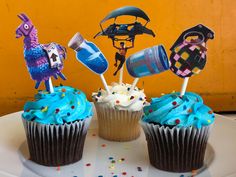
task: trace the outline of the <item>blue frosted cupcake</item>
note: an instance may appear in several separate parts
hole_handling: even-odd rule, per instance
[[[89,125],[93,114],[91,103],[87,101],[86,96],[82,91],[66,86],[54,87],[54,93],[49,93],[45,91],[40,91],[35,97],[35,101],[27,102],[24,107],[24,111],[22,115],[22,118],[26,134],[31,160],[39,164],[49,166],[56,166],[69,164],[78,161],[82,158],[84,143]]]
[[[205,152],[210,130],[210,128],[214,121],[215,117],[212,110],[208,106],[204,105],[202,98],[194,93],[188,92],[181,98],[178,93],[167,94],[159,98],[153,98],[150,105],[144,107],[144,115],[141,121],[141,124],[144,130],[147,142],[149,154],[150,163],[155,167],[162,170],[176,172],[186,172],[198,169],[203,166]]]

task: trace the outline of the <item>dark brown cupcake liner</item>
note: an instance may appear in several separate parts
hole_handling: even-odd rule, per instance
[[[84,144],[87,132],[91,119],[91,117],[71,123],[66,123],[62,125],[49,125],[37,123],[32,121],[28,121],[23,118],[22,119],[24,125],[30,156],[30,160],[42,165],[49,166],[58,166],[70,164],[80,160],[82,157]]]
[[[186,128],[182,127],[183,128],[172,127],[174,128],[167,127],[165,126],[155,125],[151,123],[146,123],[141,120],[141,124],[143,128],[146,138],[148,149],[150,163],[155,167],[161,170],[169,171],[174,172],[187,172],[201,168],[203,166],[206,147],[211,127],[212,126],[205,126],[201,128],[190,127]]]
[[[103,103],[95,103],[96,110],[97,112],[98,124],[98,128],[99,136],[104,139],[114,141],[118,141],[120,142],[125,141],[129,141],[137,139],[140,135],[140,131],[141,127],[140,128],[139,122],[142,116],[143,112],[142,110],[140,111],[117,110],[115,109],[106,107],[101,104]]]

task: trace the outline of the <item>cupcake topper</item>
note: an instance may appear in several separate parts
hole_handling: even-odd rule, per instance
[[[121,84],[123,81],[123,64],[125,63],[127,50],[133,48],[134,46],[134,42],[136,35],[138,35],[147,34],[152,36],[155,37],[155,36],[154,32],[150,29],[149,30],[146,26],[150,20],[146,13],[142,10],[136,7],[130,6],[125,6],[114,10],[110,13],[100,22],[101,32],[97,33],[94,37],[95,38],[98,36],[106,36],[112,40],[113,47],[117,49],[118,51],[115,55],[115,62],[114,66],[117,67],[116,71],[114,72],[114,76],[120,71],[119,83]],[[131,16],[135,17],[133,22],[131,23],[120,24],[116,23],[116,19],[121,16]],[[104,30],[102,24],[106,22],[106,21],[111,19],[114,19],[114,23],[110,25],[105,29]],[[138,17],[147,22],[144,25],[138,21]],[[127,46],[126,45],[127,43],[131,43],[131,45]],[[119,45],[115,44],[120,41]]]
[[[36,88],[37,89],[42,81],[46,82],[45,83],[46,90],[51,93],[53,93],[54,92],[52,84],[51,79],[52,76],[56,78],[57,79],[59,75],[64,81],[66,79],[64,75],[60,72],[63,68],[63,61],[66,57],[66,49],[62,46],[58,44],[54,43],[46,44],[41,44],[38,42],[37,31],[30,19],[24,14],[19,14],[18,17],[22,20],[22,24],[17,28],[16,33],[16,38],[20,38],[20,37],[24,36],[24,55],[28,69],[30,73],[32,79],[36,81],[35,89]]]
[[[184,80],[181,91],[180,96],[183,96],[186,90],[189,78],[190,77],[195,74],[199,74],[200,72],[204,67],[206,63],[206,54],[207,52],[206,43],[208,39],[214,39],[214,32],[205,26],[201,24],[198,25],[183,32],[171,48],[170,50],[172,51],[170,58],[171,66],[170,65],[170,70],[180,77],[185,79]]]
[[[79,62],[80,62],[89,69],[95,73],[100,75],[102,81],[108,93],[110,94],[110,92],[108,86],[104,77],[103,74],[107,69],[108,67],[108,63],[105,57],[98,47],[93,43],[84,39],[80,33],[76,33],[71,39],[68,44],[69,47],[73,49],[76,53],[76,57]]]
[[[169,69],[169,63],[167,55],[165,50],[163,46],[162,45],[158,45],[153,47],[142,50],[132,55],[127,59],[126,63],[127,69],[129,73],[132,77],[136,77],[133,83],[129,92],[131,93],[135,87],[140,77],[149,76],[154,74],[158,74],[165,71]]]

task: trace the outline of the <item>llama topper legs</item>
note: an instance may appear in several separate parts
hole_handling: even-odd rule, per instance
[[[63,80],[66,80],[66,76],[65,78],[64,74],[62,74],[61,72],[56,75],[60,76]]]
[[[36,89],[38,89],[41,83],[41,81],[36,81],[35,88]]]

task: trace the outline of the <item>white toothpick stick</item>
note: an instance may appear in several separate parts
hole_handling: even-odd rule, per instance
[[[100,74],[100,77],[105,88],[109,95],[110,94],[111,94],[110,90],[109,89],[106,81],[103,75],[104,74]]]
[[[122,84],[123,80],[123,79],[124,65],[123,67],[122,65],[122,68],[120,70],[119,80],[119,84]]]
[[[129,93],[130,95],[133,91],[139,80],[139,78],[135,78],[129,91]]]
[[[181,97],[185,94],[188,82],[189,78],[190,77],[185,77],[184,80],[184,82],[183,82],[180,94]]]
[[[52,83],[51,76],[49,79],[49,87],[50,93],[54,93],[54,89]]]

